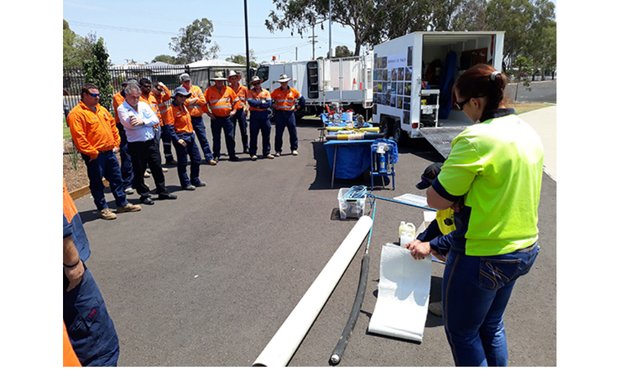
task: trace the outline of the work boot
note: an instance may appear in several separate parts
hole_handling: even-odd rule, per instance
[[[117,216],[112,210],[108,208],[103,208],[105,209],[100,210],[100,217],[105,220],[113,220],[117,218]]]
[[[299,154],[297,150],[294,150],[290,153],[294,156],[298,156]]]
[[[274,159],[275,157],[271,154],[267,154],[265,157],[268,159]]]
[[[142,210],[140,209],[142,209],[140,205],[136,205],[129,203],[124,206],[120,207],[117,208],[117,213],[132,212],[137,212]]]

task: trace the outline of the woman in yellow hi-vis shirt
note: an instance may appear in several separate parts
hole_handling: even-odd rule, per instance
[[[457,366],[507,366],[508,351],[503,320],[503,315],[516,280],[530,270],[539,252],[537,227],[543,164],[543,147],[540,139],[532,127],[515,115],[514,110],[505,107],[503,94],[508,78],[489,65],[479,64],[468,69],[457,79],[453,88],[455,103],[475,124],[468,127],[453,140],[451,151],[438,176],[427,191],[428,205],[433,208],[446,209],[461,198],[463,202],[460,209],[455,209],[455,229],[452,233],[451,247],[447,257],[442,286],[443,314],[446,334]]]

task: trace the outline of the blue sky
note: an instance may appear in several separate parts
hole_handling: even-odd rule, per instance
[[[235,54],[245,54],[244,2],[239,0],[187,0],[182,2],[170,0],[137,1],[129,0],[64,0],[63,5],[63,18],[69,22],[72,30],[83,37],[92,32],[104,38],[111,60],[114,64],[122,64],[128,59],[150,62],[155,56],[162,54],[175,55],[168,47],[170,39],[178,34],[180,29],[190,24],[196,19],[207,18],[213,22],[216,41],[220,48],[219,58],[224,59]],[[249,45],[258,61],[270,61],[273,55],[278,56],[280,60],[295,60],[297,46],[298,60],[310,60],[312,53],[312,45],[306,35],[302,40],[297,33],[292,37],[289,31],[270,33],[265,26],[264,22],[271,10],[275,9],[271,0],[248,0],[248,19]],[[354,50],[354,36],[351,30],[333,22],[332,46],[346,45],[350,50]],[[317,39],[315,56],[325,56],[329,47],[328,22],[324,22],[324,31],[319,25],[315,29]]]

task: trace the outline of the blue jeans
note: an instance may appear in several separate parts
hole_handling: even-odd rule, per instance
[[[199,174],[200,170],[201,158],[195,139],[194,133],[190,134],[180,134],[180,136],[186,143],[185,147],[180,144],[176,141],[174,141],[178,161],[177,168],[181,187],[184,188],[189,185],[191,185],[191,179],[193,185],[198,186],[200,183]],[[188,156],[190,156],[191,172],[190,179],[187,173],[187,162]]]
[[[169,133],[169,129],[168,125],[165,125],[161,127],[161,138],[163,146],[163,150],[165,158],[166,161],[173,160],[172,145],[172,141],[171,137]],[[172,125],[170,125],[170,126],[172,130]]]
[[[213,159],[213,154],[210,148],[209,139],[208,141],[207,135],[206,128],[203,122],[203,117],[201,116],[199,117],[191,117],[191,123],[199,141],[206,163],[207,162]]]
[[[275,151],[279,153],[282,152],[283,141],[282,137],[286,126],[288,128],[290,143],[290,150],[293,151],[298,149],[298,141],[296,123],[295,113],[292,111],[278,111],[278,109],[275,113],[275,126],[276,124],[275,141],[274,145],[275,147]]]
[[[119,356],[119,340],[112,320],[108,314],[104,300],[98,287],[89,269],[85,266],[85,272],[79,285],[69,292],[66,292],[68,281],[64,273],[63,304],[63,317],[71,344],[82,366],[116,366]]]
[[[271,151],[270,137],[271,133],[271,126],[269,118],[269,113],[266,111],[250,111],[250,134],[249,155],[256,155],[258,148],[257,143],[259,130],[262,134],[262,152],[263,156],[267,156]]]
[[[248,153],[248,139],[247,124],[246,115],[243,108],[240,108],[235,114],[235,115],[230,118],[235,131],[236,131],[237,122],[239,127],[243,149],[243,153]]]
[[[220,156],[221,152],[221,131],[223,128],[228,154],[231,159],[236,156],[235,149],[234,131],[234,127],[229,117],[217,117],[211,120],[211,124],[213,147],[213,152],[215,153],[217,160]]]
[[[123,183],[123,190],[127,189],[132,187],[133,177],[133,169],[130,155],[128,151],[128,142],[124,128],[121,123],[116,124],[119,134],[121,140],[119,149],[120,159],[120,167]]]
[[[100,152],[97,158],[91,161],[89,157],[83,154],[82,157],[86,164],[89,181],[89,186],[95,205],[99,211],[108,207],[104,192],[104,186],[102,180],[103,176],[110,184],[110,189],[115,198],[116,204],[119,208],[128,204],[124,190],[124,186],[121,174],[119,163],[114,152],[110,150],[105,152]]]
[[[467,255],[453,251],[448,254],[442,285],[443,313],[446,334],[456,366],[508,366],[508,351],[503,318],[504,313],[517,278],[528,273],[535,261],[540,249],[537,243],[530,247],[504,255],[484,257]]]

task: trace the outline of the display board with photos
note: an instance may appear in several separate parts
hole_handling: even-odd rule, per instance
[[[403,110],[403,123],[409,124],[410,120],[410,112],[412,84],[412,65],[413,47],[409,46],[407,52],[407,56],[396,56],[392,55],[379,57],[375,54],[374,61],[374,103],[384,105]]]

